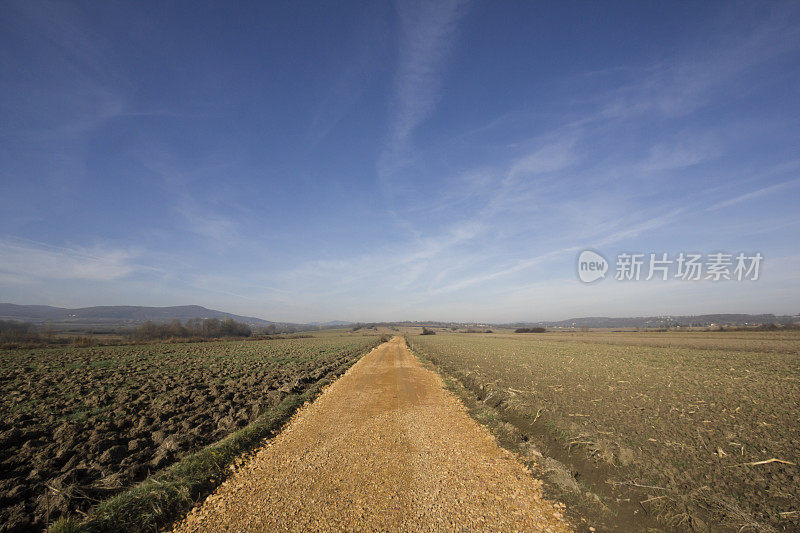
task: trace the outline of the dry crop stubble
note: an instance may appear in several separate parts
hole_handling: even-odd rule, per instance
[[[738,527],[787,530],[798,527],[796,508],[800,493],[800,419],[800,335],[796,332],[768,332],[560,333],[472,335],[452,333],[410,337],[414,349],[460,381],[483,402],[511,420],[518,413],[526,413],[541,436],[558,444],[568,457],[583,457],[599,467],[611,489],[610,498],[625,496],[642,503],[639,511],[655,514],[680,527],[716,524]],[[578,481],[587,481],[592,475],[581,460],[575,462]],[[761,462],[776,458],[782,461]]]

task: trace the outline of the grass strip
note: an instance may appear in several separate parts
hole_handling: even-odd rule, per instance
[[[97,532],[124,531],[133,532],[157,531],[161,528],[169,525],[185,514],[222,482],[230,471],[229,467],[237,457],[259,446],[263,440],[278,431],[300,406],[313,400],[332,379],[325,377],[314,383],[301,393],[287,395],[281,403],[272,408],[249,425],[202,449],[186,456],[174,464],[152,475],[142,482],[94,507],[83,520],[72,517],[62,517],[48,528],[48,533]],[[378,340],[342,363],[329,377],[339,377],[362,356],[382,342]]]

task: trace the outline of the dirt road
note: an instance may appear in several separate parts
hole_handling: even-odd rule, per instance
[[[488,431],[470,418],[457,398],[446,390],[439,375],[422,367],[398,336],[365,356],[309,406],[300,412],[291,423],[176,527],[175,531],[367,530],[374,531],[462,530],[521,531],[569,531],[559,506],[541,498],[541,485],[512,454],[500,448]]]

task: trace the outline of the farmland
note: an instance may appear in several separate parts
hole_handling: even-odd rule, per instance
[[[84,513],[90,506],[172,464],[185,455],[245,427],[287,397],[339,373],[377,343],[378,337],[341,333],[321,333],[312,338],[192,343],[164,343],[124,346],[0,351],[0,502],[0,523],[8,530],[40,529],[63,513]]]
[[[799,332],[572,332],[533,334],[463,334],[438,331],[434,336],[408,335],[415,352],[428,359],[474,395],[481,406],[491,410],[520,442],[530,442],[564,462],[574,478],[560,484],[563,490],[596,496],[604,509],[619,513],[629,499],[628,512],[658,518],[660,524],[685,529],[712,526],[746,530],[796,530],[800,525],[797,511],[800,494],[800,340]],[[539,460],[539,473],[546,478],[546,460]]]

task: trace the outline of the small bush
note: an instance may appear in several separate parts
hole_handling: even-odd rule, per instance
[[[422,331],[421,335],[435,335],[435,331],[427,328],[425,327],[423,327],[423,331]]]

